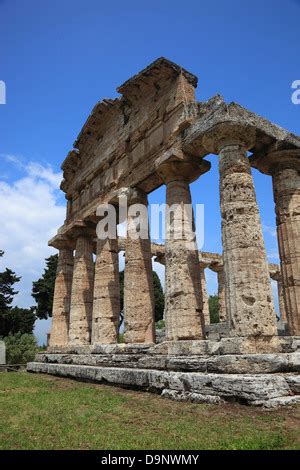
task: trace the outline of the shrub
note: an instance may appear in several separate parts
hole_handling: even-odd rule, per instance
[[[33,360],[37,352],[38,348],[36,340],[33,334],[25,334],[17,333],[14,335],[10,335],[3,338],[6,346],[6,360],[7,364],[24,364]]]
[[[155,326],[157,330],[160,330],[165,328],[165,322],[164,320],[160,320],[156,322]]]
[[[119,333],[117,342],[119,343],[123,343],[125,342],[124,337],[124,333]]]

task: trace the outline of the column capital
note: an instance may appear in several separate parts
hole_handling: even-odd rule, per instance
[[[200,258],[199,259],[199,267],[202,271],[203,270],[209,267],[210,265],[210,263]]]
[[[224,122],[215,125],[207,131],[203,137],[202,142],[207,151],[214,154],[219,154],[222,149],[228,146],[240,146],[247,150],[251,149],[255,145],[256,137],[256,132],[255,128],[249,125],[245,125],[237,123]]]
[[[282,277],[280,267],[278,264],[270,263],[269,264],[269,271],[271,279],[277,281],[281,281],[282,279]]]
[[[167,184],[173,181],[186,181],[190,183],[197,179],[200,176],[210,170],[211,163],[203,159],[197,159],[185,153],[180,148],[171,148],[155,161],[155,166],[157,172],[165,184]]]
[[[66,236],[62,236],[58,234],[54,237],[48,242],[48,245],[55,248],[59,250],[67,249],[68,250],[74,250],[75,248],[75,240],[72,239]]]
[[[255,155],[250,158],[251,165],[263,173],[268,175],[272,175],[278,171],[286,169],[293,169],[298,170],[300,165],[300,149],[288,149],[274,150],[270,149],[263,155]]]
[[[210,270],[212,270],[212,271],[217,273],[220,272],[224,271],[224,266],[223,261],[221,262],[214,262],[209,265]]]

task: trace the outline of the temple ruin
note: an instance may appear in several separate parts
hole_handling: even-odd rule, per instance
[[[67,201],[66,220],[49,244],[59,251],[53,306],[52,327],[48,351],[38,355],[35,362],[28,364],[28,370],[153,391],[172,399],[216,403],[232,400],[269,407],[300,402],[300,188],[300,138],[233,102],[228,105],[219,94],[204,103],[195,100],[196,76],[165,58],[160,58],[118,88],[121,97],[101,101],[96,104],[62,165],[63,179],[61,186]],[[97,239],[98,205],[112,204],[119,211],[118,200],[125,193],[130,204],[147,204],[148,194],[162,185],[166,185],[166,204],[191,204],[190,184],[210,170],[210,162],[204,158],[213,153],[219,161],[220,184],[219,189],[223,253],[199,252],[195,239],[187,234],[180,238],[170,235],[163,245],[152,243],[150,237],[140,240],[132,235],[134,224],[128,223],[127,237]],[[280,265],[268,264],[251,168],[255,168],[272,179],[274,195]],[[155,331],[152,256],[165,266],[165,338],[156,343]],[[217,272],[220,323],[210,326],[205,275],[206,268]],[[120,308],[119,268],[118,253],[125,251],[124,303],[125,343],[117,343]],[[270,279],[277,280],[281,322],[277,322]]]

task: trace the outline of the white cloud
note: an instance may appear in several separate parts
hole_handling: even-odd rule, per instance
[[[278,250],[275,249],[275,250],[268,252],[267,255],[269,261],[274,263],[275,262],[279,263],[279,257]]]
[[[48,241],[56,232],[58,227],[63,223],[65,216],[65,206],[59,202],[60,192],[58,187],[62,177],[60,173],[53,170],[51,166],[45,166],[35,162],[23,163],[22,159],[13,155],[2,155],[6,161],[22,172],[18,179],[11,183],[0,178],[0,208],[1,214],[0,237],[0,249],[4,250],[5,254],[1,261],[1,268],[7,266],[16,272],[23,279],[15,286],[19,292],[15,298],[15,303],[21,307],[27,307],[34,304],[34,300],[31,296],[32,282],[40,277],[44,269],[45,264],[44,259],[56,251],[48,246]]]
[[[153,269],[157,274],[160,280],[163,290],[165,289],[165,266],[158,262],[154,261],[154,258],[152,258],[152,267]]]
[[[274,238],[278,237],[277,236],[276,226],[275,228],[275,226],[267,225],[268,224],[264,224],[262,225],[263,231],[264,233],[269,235]]]
[[[62,178],[62,174],[60,173],[55,173],[52,168],[51,166],[44,167],[44,166],[38,163],[32,162],[30,162],[27,167],[27,170],[29,177],[34,178],[32,179],[38,178],[43,180],[50,184],[50,186],[51,186],[55,189],[59,188]]]
[[[23,157],[10,154],[0,154],[1,157],[5,159],[8,163],[12,163],[13,165],[19,169],[24,169],[24,166],[22,162],[22,158]]]

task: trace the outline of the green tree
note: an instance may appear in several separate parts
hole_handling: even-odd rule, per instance
[[[36,340],[33,334],[23,334],[19,332],[14,335],[5,336],[4,340],[6,347],[6,359],[8,364],[25,364],[33,360],[36,354],[38,349]]]
[[[22,334],[26,333],[31,334],[33,331],[34,325],[36,318],[35,311],[35,307],[25,308],[20,308],[16,306],[11,309],[6,316],[4,336],[11,334],[15,334],[19,332]]]
[[[14,297],[18,292],[14,290],[14,284],[20,281],[20,278],[11,270],[7,268],[4,271],[0,272],[0,334],[2,337],[19,332],[24,333],[30,333],[32,332],[35,320],[35,315],[33,309],[22,309],[11,305]],[[4,252],[0,250],[0,257],[4,256]]]
[[[13,298],[18,292],[13,290],[13,285],[18,282],[19,282],[21,278],[16,276],[16,274],[10,269],[6,268],[4,272],[0,272],[0,312],[4,312],[11,309],[11,305]],[[0,259],[4,255],[4,251],[0,250]]]
[[[211,323],[218,323],[219,321],[219,300],[217,295],[210,295],[208,301],[209,305],[209,309],[210,319]]]
[[[163,319],[164,307],[165,298],[164,300],[164,294],[161,283],[159,277],[155,271],[153,271],[153,280],[154,290],[155,310],[155,322],[157,322]]]
[[[35,310],[37,318],[42,319],[46,319],[52,316],[52,311],[54,290],[56,274],[58,258],[58,255],[52,255],[46,259],[46,267],[42,276],[37,281],[33,282],[32,296],[35,300],[37,305]]]

